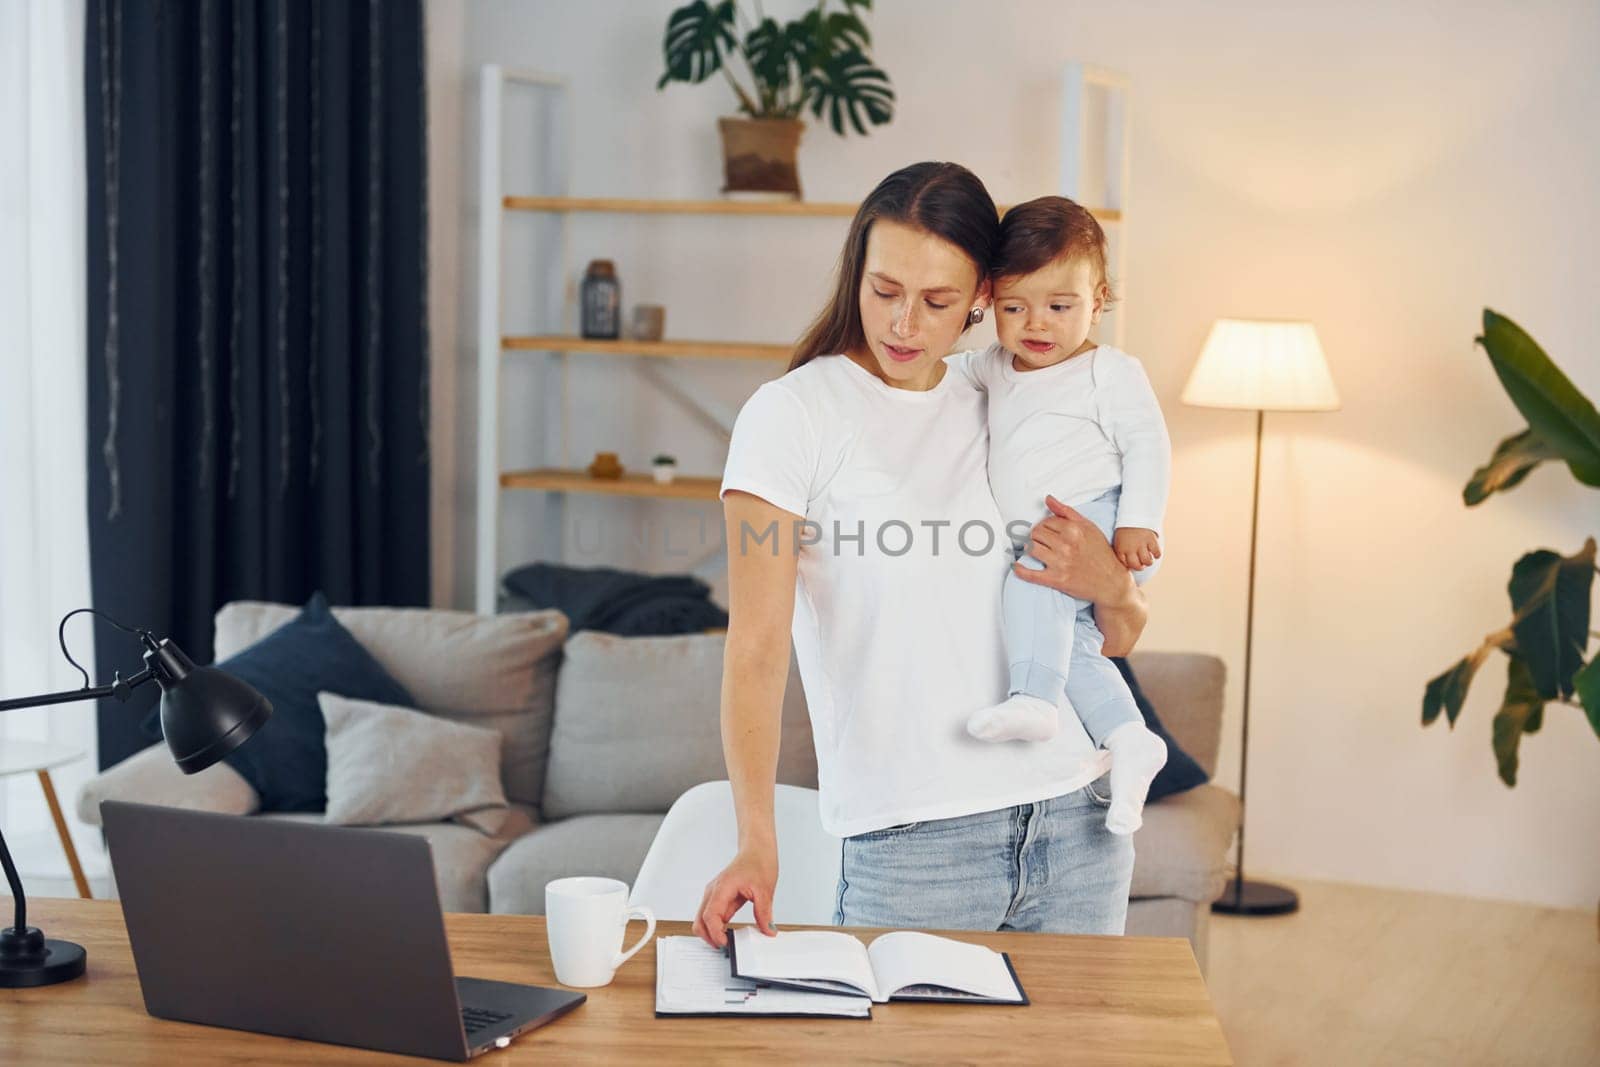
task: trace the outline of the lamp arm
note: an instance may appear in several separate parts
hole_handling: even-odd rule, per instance
[[[0,712],[110,697],[125,703],[137,687],[155,679],[155,671],[147,667],[126,680],[115,674],[112,684],[0,701]],[[27,930],[26,915],[26,900],[20,878],[1,832],[0,835],[0,864],[14,899],[15,907],[14,929],[20,934]]]
[[[112,683],[95,687],[84,687],[79,689],[0,701],[0,712],[110,697],[125,702],[137,687],[156,678],[152,668],[146,667],[126,681],[115,675]]]

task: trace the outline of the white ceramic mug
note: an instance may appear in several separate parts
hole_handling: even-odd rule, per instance
[[[596,987],[610,984],[617,969],[643,947],[654,934],[656,920],[650,907],[628,905],[628,885],[618,880],[599,877],[569,877],[548,882],[545,891],[547,933],[552,961],[559,983],[573,987]],[[627,922],[638,917],[647,924],[643,935],[628,951],[621,950]]]

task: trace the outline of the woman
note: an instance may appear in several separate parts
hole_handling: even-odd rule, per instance
[[[812,718],[824,827],[844,839],[834,921],[847,925],[1122,933],[1133,859],[1131,841],[1105,830],[1105,800],[1089,786],[1105,769],[1080,724],[1039,745],[985,745],[966,734],[965,715],[1006,695],[1007,675],[1001,625],[1001,590],[1012,553],[987,481],[984,397],[946,354],[989,304],[989,265],[999,227],[994,203],[974,174],[952,163],[920,163],[890,174],[863,202],[850,226],[833,297],[801,342],[787,374],[760,387],[738,414],[722,486],[729,549],[730,613],[722,690],[722,736],[737,812],[738,854],[707,887],[694,930],[710,944],[724,946],[726,921],[748,900],[762,932],[771,934],[771,901],[778,877],[773,805],[782,700],[792,639]],[[1129,651],[1146,621],[1143,595],[1094,524],[1052,500],[1053,515],[1032,528],[1030,552],[1045,569],[1013,568],[1020,576],[1095,603],[1108,656]]]

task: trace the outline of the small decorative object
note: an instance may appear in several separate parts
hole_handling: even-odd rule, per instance
[[[620,479],[624,470],[618,460],[618,454],[614,452],[597,452],[594,460],[588,468],[588,473],[592,478],[603,479]]]
[[[581,336],[592,339],[616,339],[620,337],[621,315],[620,284],[617,279],[613,262],[607,259],[597,259],[590,262],[581,286]]]
[[[647,304],[636,304],[633,310],[631,326],[632,336],[635,340],[656,341],[664,336],[664,323],[665,309],[661,305]]]
[[[672,12],[664,36],[665,71],[658,83],[658,90],[673,82],[699,83],[721,71],[734,91],[742,118],[726,117],[718,120],[724,148],[725,193],[752,193],[800,198],[796,153],[804,125],[798,118],[807,107],[819,119],[825,115],[836,134],[845,135],[847,122],[859,134],[893,119],[894,94],[887,76],[870,58],[871,37],[855,9],[871,7],[870,0],[841,0],[842,10],[829,11],[829,0],[820,0],[800,17],[782,24],[756,10],[758,17],[739,19],[748,28],[741,41],[735,30],[735,0],[695,0]],[[737,53],[751,81],[750,90],[741,84],[724,58]]]
[[[674,456],[659,453],[652,461],[652,472],[656,483],[664,485],[669,484],[673,481],[677,468],[677,462]]]
[[[1591,605],[1597,567],[1597,543],[1593,534],[1570,556],[1548,547],[1527,552],[1512,567],[1508,587],[1511,621],[1485,637],[1478,647],[1426,684],[1420,713],[1423,727],[1443,716],[1453,730],[1475,674],[1496,649],[1508,656],[1507,685],[1491,726],[1491,741],[1501,779],[1508,788],[1516,786],[1521,739],[1540,730],[1546,714],[1564,715],[1566,707],[1583,713],[1595,733],[1600,736],[1600,646],[1594,647]],[[1462,492],[1465,506],[1473,507],[1520,484],[1533,469],[1547,460],[1563,463],[1579,484],[1600,489],[1600,412],[1520,325],[1486,307],[1482,314],[1483,333],[1475,339],[1483,347],[1499,380],[1528,426],[1501,441],[1485,465],[1476,470]]]

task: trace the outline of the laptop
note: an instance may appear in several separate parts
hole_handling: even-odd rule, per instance
[[[518,1035],[556,1019],[586,1001],[584,993],[454,976],[428,841],[414,835],[106,801],[101,814],[146,1009],[155,1017],[459,1062],[508,1044]]]

